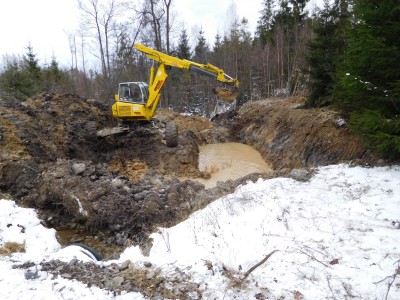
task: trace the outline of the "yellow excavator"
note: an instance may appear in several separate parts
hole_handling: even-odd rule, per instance
[[[150,120],[155,115],[161,94],[161,90],[168,76],[167,70],[172,67],[180,68],[189,71],[193,71],[212,78],[226,86],[224,87],[216,87],[212,90],[218,97],[226,101],[232,101],[236,99],[238,95],[239,81],[235,78],[230,77],[222,70],[210,64],[202,64],[171,56],[140,44],[136,44],[134,48],[146,54],[147,57],[159,63],[157,71],[153,66],[151,66],[149,83],[141,82],[125,82],[119,83],[118,92],[115,96],[116,101],[112,108],[112,113],[113,117],[126,121],[142,121]],[[177,143],[177,138],[168,139],[168,136],[176,136],[176,128],[168,129],[167,127],[166,132],[167,146],[174,147]]]

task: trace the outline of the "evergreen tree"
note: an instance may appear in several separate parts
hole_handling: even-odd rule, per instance
[[[32,78],[35,82],[39,82],[40,80],[40,72],[41,70],[38,63],[38,59],[36,58],[36,54],[33,53],[33,49],[31,45],[29,44],[27,48],[28,51],[24,57],[24,60],[26,64],[26,70],[31,74]]]
[[[27,98],[31,90],[31,82],[29,79],[28,73],[23,69],[23,65],[21,61],[15,57],[6,57],[4,63],[4,69],[0,76],[0,89],[12,94],[19,100],[23,100]]]
[[[307,4],[310,0],[279,0],[279,8],[275,14],[272,23],[272,29],[275,29],[280,26],[283,28],[286,34],[292,33],[293,29],[299,25],[303,25],[305,21],[307,16],[307,12],[305,9]]]
[[[27,75],[27,80],[26,84],[27,92],[26,96],[30,97],[36,94],[42,90],[43,86],[43,82],[41,74],[41,69],[39,66],[38,59],[36,58],[36,54],[34,54],[32,46],[29,44],[27,48],[27,52],[25,56],[23,57],[24,63],[24,71],[26,71],[28,76]]]
[[[34,95],[43,90],[43,86],[42,71],[38,64],[38,60],[33,52],[33,48],[28,44],[26,56],[25,54],[21,60],[14,57],[6,60],[4,70],[0,77],[0,88],[13,94],[17,99],[23,100]]]
[[[354,7],[355,21],[352,29],[348,33],[348,46],[337,74],[337,84],[334,95],[340,99],[340,107],[348,112],[363,108],[378,109],[390,115],[400,114],[400,100],[398,87],[400,79],[400,11],[398,1],[394,0],[371,1],[363,0],[354,0]]]
[[[400,12],[398,0],[383,0],[379,1],[363,0],[354,0],[354,11],[355,19],[352,30],[348,32],[348,46],[336,74],[336,82],[334,95],[338,100],[338,106],[346,115],[351,114],[350,125],[353,130],[360,133],[371,147],[383,156],[392,159],[400,159],[400,57]]]
[[[198,34],[197,43],[194,50],[194,58],[196,61],[197,62],[202,63],[206,63],[208,58],[209,52],[210,52],[209,47],[206,40],[204,36],[204,32],[201,28]]]
[[[221,37],[218,32],[215,37],[214,45],[213,48],[213,52],[217,52],[221,50],[222,44]]]
[[[61,90],[60,86],[64,77],[62,70],[60,70],[58,63],[55,57],[53,56],[49,67],[45,69],[42,70],[44,81],[44,88],[47,92],[56,93],[60,92]]]
[[[207,106],[210,100],[211,86],[210,88],[211,81],[207,77],[197,73],[193,72],[192,82],[194,84],[192,93],[193,97],[190,105],[193,113],[198,114],[204,114]],[[193,61],[203,64],[209,63],[210,50],[208,45],[204,36],[204,32],[201,28],[197,38],[197,43],[195,47],[194,52]]]
[[[272,36],[272,25],[274,14],[273,10],[274,6],[274,0],[264,0],[263,4],[263,8],[260,13],[261,13],[261,17],[258,21],[258,23],[256,31],[256,35],[259,39],[262,45],[266,44],[268,40],[271,40]]]
[[[57,82],[62,78],[62,72],[59,67],[59,65],[55,57],[53,55],[52,60],[50,66],[50,72],[53,79]]]
[[[309,74],[310,78],[309,85],[309,90],[310,94],[307,100],[306,106],[315,107],[328,105],[332,104],[333,100],[331,96],[336,68],[338,61],[344,52],[345,42],[344,27],[348,26],[349,20],[349,15],[347,7],[347,0],[336,0],[334,4],[330,5],[328,0],[325,0],[324,8],[317,12],[317,16],[315,20],[315,26],[314,28],[315,38],[308,43],[309,52],[307,56],[307,60],[309,64]]]
[[[118,72],[119,77],[119,81],[129,81],[142,80],[146,77],[143,77],[138,76],[138,69],[143,70],[147,70],[147,65],[145,69],[141,68],[142,63],[137,56],[138,54],[135,50],[134,52],[132,47],[133,43],[129,36],[126,32],[122,31],[119,38],[119,46],[116,52],[115,64],[120,71]],[[146,74],[145,72],[142,74]]]
[[[224,61],[224,47],[221,35],[218,32],[215,37],[214,44],[213,44],[211,53],[210,58],[210,63],[221,68],[225,70]]]
[[[191,56],[191,52],[189,42],[187,33],[185,28],[181,30],[181,35],[180,35],[177,49],[177,53],[178,57],[182,59],[186,59],[190,60]]]
[[[253,40],[251,34],[248,30],[248,21],[246,18],[242,18],[239,28],[239,41],[237,59],[237,73],[232,74],[240,74],[241,82],[240,81],[241,87],[240,92],[241,98],[236,102],[240,105],[247,101],[252,99],[252,85],[254,79],[252,75],[252,65],[253,61],[252,52],[252,44]]]

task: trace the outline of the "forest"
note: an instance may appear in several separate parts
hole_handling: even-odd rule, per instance
[[[22,101],[39,93],[71,93],[87,98],[93,98],[112,104],[118,82],[129,81],[147,81],[152,62],[132,47],[136,43],[141,43],[168,54],[201,63],[211,63],[240,80],[240,93],[235,105],[240,106],[246,102],[272,97],[302,96],[305,100],[304,108],[328,107],[341,113],[352,131],[362,136],[369,148],[383,158],[396,161],[400,158],[400,6],[399,0],[325,0],[322,6],[312,11],[307,10],[308,0],[263,0],[256,31],[250,32],[247,19],[238,17],[234,11],[229,17],[228,28],[223,34],[217,34],[211,44],[207,42],[204,31],[200,29],[195,37],[189,36],[188,28],[175,26],[174,0],[142,0],[136,3],[119,0],[78,0],[81,13],[81,22],[79,28],[68,36],[71,55],[70,68],[60,68],[56,57],[46,66],[41,65],[32,46],[28,44],[25,55],[21,57],[10,55],[3,57],[0,72],[0,94],[2,101]],[[215,83],[202,76],[171,68],[162,96],[160,106],[212,118],[221,102],[211,93]],[[98,68],[88,68],[88,50],[95,55]],[[190,40],[197,41],[192,46]]]

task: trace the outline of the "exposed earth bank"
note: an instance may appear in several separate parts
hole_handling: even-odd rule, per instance
[[[221,196],[232,191],[239,184],[250,177],[258,178],[264,174],[255,174],[233,182],[222,183],[212,190],[206,190],[203,185],[190,180],[180,181],[175,177],[206,178],[211,175],[198,170],[199,146],[210,143],[239,142],[253,146],[273,168],[275,172],[264,176],[288,175],[293,169],[347,162],[375,164],[373,156],[364,149],[360,140],[351,134],[339,115],[326,109],[301,110],[301,98],[271,99],[247,103],[242,107],[217,116],[211,121],[198,116],[187,116],[160,109],[154,121],[115,135],[96,137],[96,130],[118,126],[117,121],[111,118],[108,106],[93,99],[88,100],[72,95],[45,95],[20,103],[0,103],[0,192],[25,206],[37,208],[45,225],[60,228],[69,228],[98,236],[100,232],[111,243],[123,245],[128,242],[138,243],[158,226],[167,226],[182,220],[185,216]],[[165,124],[169,122],[175,123],[179,130],[179,147],[166,147],[164,138]]]
[[[217,116],[210,121],[198,116],[185,116],[166,110],[160,109],[155,120],[115,135],[100,137],[95,134],[97,130],[118,126],[118,122],[110,117],[110,107],[93,99],[83,99],[74,95],[52,95],[44,94],[21,103],[0,101],[0,198],[14,199],[21,206],[36,208],[44,225],[74,233],[70,241],[79,241],[94,246],[106,258],[116,258],[121,249],[129,245],[141,244],[145,254],[152,243],[145,238],[159,226],[170,226],[181,221],[194,211],[203,207],[212,201],[232,191],[240,184],[249,180],[279,176],[294,176],[300,180],[306,180],[312,173],[312,167],[343,162],[376,165],[376,159],[364,149],[360,140],[351,134],[339,115],[326,109],[301,110],[302,98],[270,99],[247,103],[242,107]],[[221,182],[214,189],[206,189],[195,178],[207,178],[212,175],[198,170],[199,144],[239,142],[253,146],[273,166],[274,172],[266,174],[251,174],[234,181]],[[169,122],[176,123],[179,131],[178,147],[167,147],[165,141],[165,124]],[[184,177],[194,179],[181,181],[177,177]]]
[[[270,99],[247,103],[236,112],[235,122],[231,129],[237,141],[251,145],[263,155],[264,159],[270,162],[275,170],[289,172],[294,168],[313,167],[346,162],[350,162],[362,164],[367,163],[375,164],[376,162],[372,154],[365,150],[360,139],[349,132],[345,121],[338,113],[327,109],[302,109],[304,98],[293,97],[284,99]]]

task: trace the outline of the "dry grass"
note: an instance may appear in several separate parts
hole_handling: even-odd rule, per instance
[[[13,242],[6,242],[0,249],[0,255],[4,255],[8,256],[12,254],[13,253],[21,252],[25,252],[25,246],[26,245]]]

